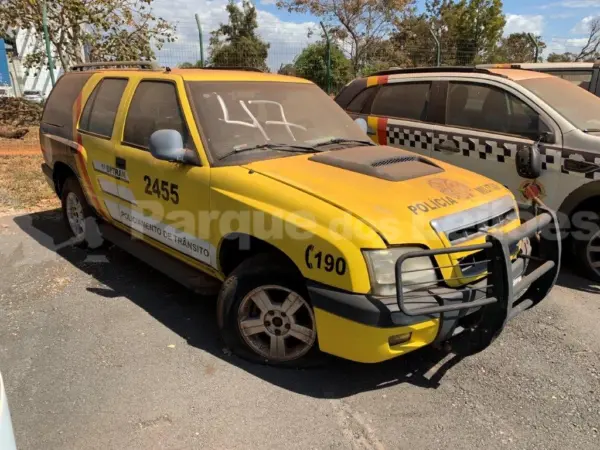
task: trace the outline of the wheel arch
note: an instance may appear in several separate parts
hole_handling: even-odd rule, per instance
[[[60,197],[62,193],[62,189],[66,180],[70,177],[77,177],[75,171],[67,164],[58,160],[53,167],[53,179],[56,193]]]
[[[248,234],[239,232],[233,232],[224,236],[219,243],[217,252],[218,258],[217,262],[220,270],[223,274],[227,276],[244,261],[259,254],[268,253],[275,255],[279,263],[285,268],[295,273],[302,278],[302,273],[293,260],[284,252],[274,245],[264,240]]]
[[[558,209],[559,213],[565,217],[569,217],[575,212],[581,209],[581,207],[595,199],[600,201],[600,180],[595,180],[580,186],[569,194]]]

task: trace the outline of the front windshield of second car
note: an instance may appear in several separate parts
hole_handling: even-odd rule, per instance
[[[549,105],[578,129],[586,131],[600,131],[600,98],[580,87],[568,81],[555,77],[544,77],[542,78],[532,78],[519,81],[517,82],[535,94]]]
[[[331,139],[369,140],[364,132],[343,110],[316,85],[305,83],[277,82],[211,82],[189,81],[187,83],[199,124],[213,159],[218,160],[238,150],[259,145],[274,144],[309,146]]]

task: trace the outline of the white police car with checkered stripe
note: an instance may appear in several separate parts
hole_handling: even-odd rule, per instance
[[[336,102],[354,118],[366,124],[367,132],[376,143],[400,147],[465,168],[501,182],[513,192],[524,209],[530,207],[534,195],[558,212],[564,237],[568,239],[573,255],[591,278],[600,280],[600,98],[563,79],[544,73],[508,68],[440,67],[431,68],[392,69],[349,82],[336,97]],[[519,149],[531,148],[539,173],[519,173],[515,163]]]

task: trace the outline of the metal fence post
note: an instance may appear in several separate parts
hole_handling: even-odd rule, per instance
[[[439,40],[435,34],[435,33],[432,28],[428,28],[435,42],[436,48],[436,65],[438,68],[441,64],[441,48]]]
[[[51,46],[49,38],[48,28],[47,9],[47,2],[48,1],[44,0],[42,4],[42,21],[45,44],[48,61],[48,69],[50,73],[50,77],[53,88],[55,84],[54,64],[53,59],[51,52]],[[66,72],[67,67],[62,69]]]
[[[527,33],[527,35],[530,40],[535,47],[535,53],[534,58],[535,58],[534,62],[538,63],[539,53],[539,44],[537,41],[537,39],[535,39],[532,33]]]
[[[326,66],[327,88],[327,94],[331,94],[331,44],[329,35],[322,21],[321,20],[320,24],[322,28],[325,35],[326,43]]]
[[[203,42],[202,29],[200,19],[198,14],[196,12],[195,17],[195,18],[197,25],[199,36],[200,56],[200,61],[201,67],[204,67],[204,53]]]

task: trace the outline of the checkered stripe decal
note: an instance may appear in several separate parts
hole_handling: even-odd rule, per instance
[[[458,147],[462,156],[494,161],[500,163],[507,163],[515,157],[522,144],[506,141],[501,141],[469,136],[407,128],[401,125],[389,124],[387,128],[387,143],[391,145],[430,151],[433,153],[440,152],[435,146],[450,140]],[[565,174],[570,174],[595,180],[600,180],[600,170],[589,173],[576,172],[567,170],[564,165],[566,160],[584,161],[600,165],[600,157],[588,156],[570,151],[565,151],[540,145],[540,151],[542,159],[542,169],[559,171]]]

